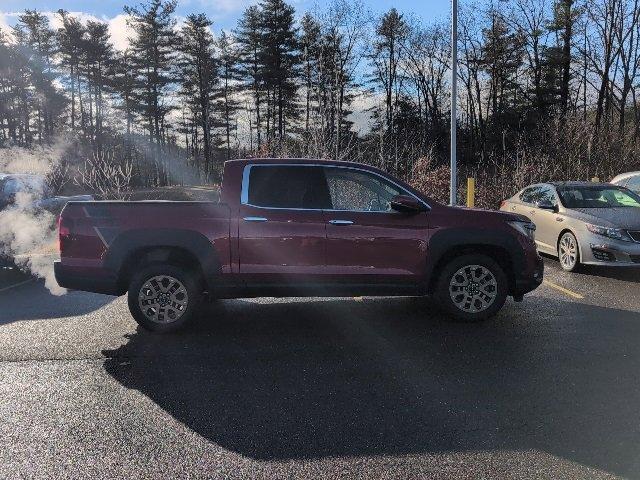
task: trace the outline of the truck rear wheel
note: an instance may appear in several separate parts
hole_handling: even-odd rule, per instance
[[[496,314],[504,305],[508,291],[507,278],[501,267],[491,258],[485,255],[477,254],[467,254],[453,259],[445,266],[438,279],[435,295],[441,307],[455,320],[467,322],[473,322],[485,320]]]
[[[130,312],[139,325],[150,331],[159,332],[169,332],[178,330],[190,321],[202,298],[202,288],[196,277],[189,272],[177,266],[160,264],[153,264],[144,267],[132,276],[128,292],[128,303]]]

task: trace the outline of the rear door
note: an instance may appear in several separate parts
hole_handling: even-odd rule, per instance
[[[322,167],[307,165],[256,165],[247,165],[244,169],[239,220],[239,271],[250,283],[285,283],[316,280],[324,272],[326,235],[322,207],[328,207],[330,201]]]
[[[411,194],[389,180],[369,171],[346,167],[325,167],[326,179],[331,197],[331,209],[324,212],[324,219],[326,223],[327,242],[326,253],[327,273],[339,281],[365,284],[382,283],[416,283],[424,272],[427,258],[428,212],[413,214],[401,213],[391,209],[389,203],[394,196],[400,194]]]
[[[539,250],[550,253],[555,253],[556,249],[556,232],[560,224],[558,213],[550,210],[539,208],[537,204],[544,203],[549,203],[557,208],[558,202],[553,187],[548,184],[539,184],[528,188],[523,193],[523,210],[520,212],[528,217],[535,223],[536,227],[535,238]]]

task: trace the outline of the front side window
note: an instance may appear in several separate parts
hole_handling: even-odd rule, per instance
[[[322,167],[312,166],[281,166],[255,165],[250,168],[248,183],[248,203],[254,206],[273,208],[319,209],[331,208],[330,199]]]
[[[407,194],[398,187],[378,176],[367,172],[346,168],[339,168],[325,167],[326,179],[330,194],[333,210],[367,211],[376,212],[391,212],[390,201],[395,195]]]

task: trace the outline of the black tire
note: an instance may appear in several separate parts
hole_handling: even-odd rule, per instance
[[[435,297],[442,309],[454,320],[464,322],[476,322],[485,320],[495,315],[505,303],[508,291],[508,280],[502,268],[491,257],[480,254],[466,254],[455,258],[445,265],[438,278],[435,291]],[[457,275],[458,281],[453,278]],[[471,283],[468,278],[474,279]],[[467,289],[463,286],[466,282]],[[491,301],[486,300],[491,297]]]
[[[557,251],[558,259],[561,267],[564,271],[573,273],[579,271],[581,266],[580,257],[580,248],[576,236],[571,232],[567,231],[562,234],[558,240]],[[565,260],[563,256],[567,257],[571,256],[562,251],[563,248],[570,248],[571,243],[573,245],[575,250],[574,254],[575,256],[573,261],[568,258]],[[565,241],[569,242],[569,246],[564,244]]]
[[[150,264],[142,268],[134,274],[130,282],[128,292],[128,305],[132,316],[140,326],[150,331],[163,333],[176,331],[182,328],[190,321],[201,302],[203,295],[202,284],[196,275],[177,266],[160,264]],[[139,302],[144,296],[143,287],[153,293],[148,297],[154,299],[149,306],[150,310],[144,311]],[[152,280],[156,277],[166,277],[162,280],[163,286],[156,280],[159,290],[153,291],[148,287],[153,286]],[[164,297],[158,300],[159,295]],[[156,312],[154,316],[153,312],[154,308]],[[175,292],[171,292],[175,287]],[[173,281],[167,277],[177,281]]]

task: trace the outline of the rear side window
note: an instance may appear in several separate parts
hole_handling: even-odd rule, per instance
[[[326,209],[331,208],[331,201],[322,167],[312,166],[281,166],[255,165],[250,168],[248,187],[248,203],[255,206],[277,208]]]
[[[520,200],[524,202],[529,204],[536,205],[540,203],[548,203],[552,205],[557,205],[557,201],[555,196],[551,187],[547,185],[536,185],[528,188],[523,191],[520,196]]]

